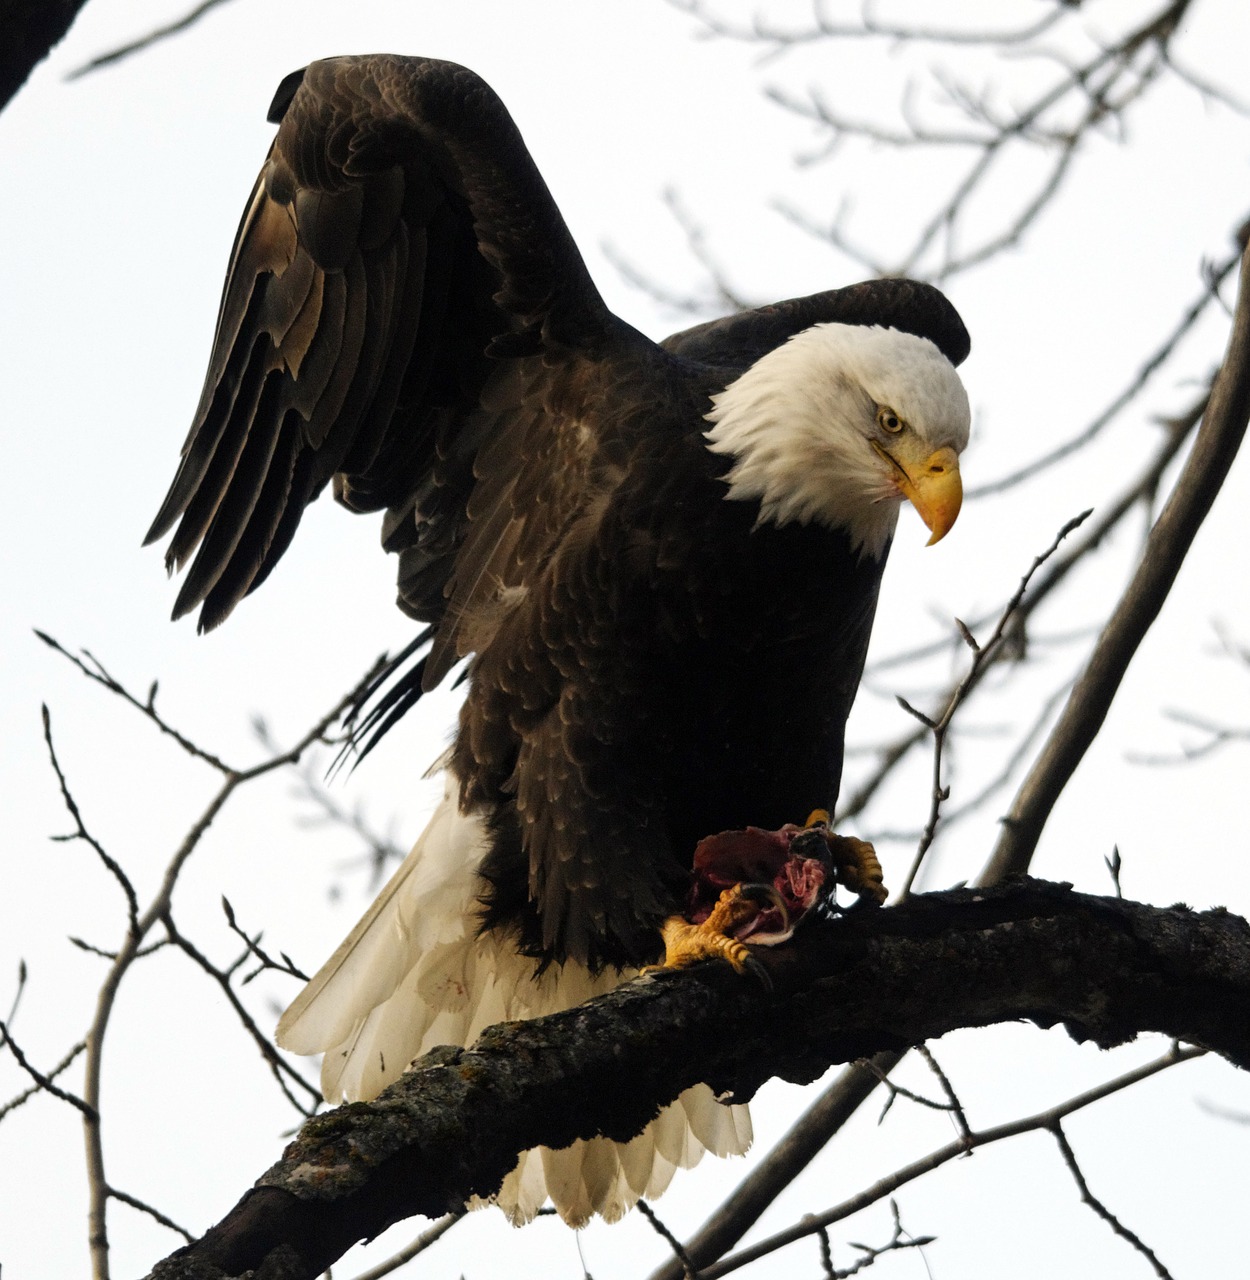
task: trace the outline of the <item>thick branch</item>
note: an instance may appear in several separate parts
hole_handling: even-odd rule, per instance
[[[409,1215],[438,1216],[496,1188],[520,1151],[539,1144],[557,1146],[598,1133],[626,1140],[687,1086],[701,1080],[742,1100],[773,1076],[806,1083],[833,1064],[921,1042],[954,1029],[1025,1018],[1047,1027],[1061,1022],[1074,1037],[1108,1047],[1150,1030],[1205,1046],[1250,1069],[1250,924],[1226,912],[1154,907],[1073,893],[1065,886],[1029,881],[994,889],[925,895],[886,911],[860,911],[803,931],[792,946],[757,953],[772,975],[772,992],[717,963],[641,980],[564,1014],[488,1029],[472,1050],[438,1049],[370,1104],[352,1104],[311,1120],[283,1156],[217,1227],[154,1269],[153,1280],[239,1276],[254,1269],[257,1277],[315,1277],[352,1244]]]
[[[1052,733],[1004,819],[1000,838],[982,878],[989,883],[1026,870],[1051,809],[1101,728],[1133,656],[1160,611],[1241,444],[1250,414],[1250,251],[1243,258],[1238,305],[1226,355],[1215,381],[1191,453],[1163,510],[1149,534],[1140,564],[1107,624]]]

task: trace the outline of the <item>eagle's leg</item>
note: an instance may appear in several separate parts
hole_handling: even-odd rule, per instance
[[[824,828],[825,841],[833,864],[835,880],[862,899],[868,899],[879,906],[884,904],[888,895],[883,880],[883,871],[872,843],[853,837],[839,835],[828,830],[830,818],[826,809],[813,810],[804,828]]]
[[[739,928],[759,914],[761,898],[778,907],[785,916],[786,906],[778,893],[769,886],[750,884],[735,884],[724,890],[708,916],[700,924],[691,924],[680,916],[672,916],[664,922],[661,931],[665,946],[665,957],[661,964],[651,968],[681,968],[708,958],[726,958],[738,972],[759,969],[758,963],[752,959],[749,949],[733,935]]]

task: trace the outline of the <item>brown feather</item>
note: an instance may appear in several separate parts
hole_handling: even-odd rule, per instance
[[[484,925],[511,929],[522,949],[544,961],[574,957],[595,966],[651,959],[659,921],[679,901],[696,839],[733,824],[780,825],[832,801],[840,775],[843,725],[859,676],[881,565],[855,560],[841,534],[825,529],[757,528],[747,504],[723,501],[726,460],[710,453],[702,436],[711,397],[764,353],[821,321],[890,325],[930,338],[955,362],[967,352],[967,334],[938,291],[910,281],[878,281],[786,302],[685,331],[658,347],[608,313],[512,121],[490,89],[468,70],[429,60],[381,56],[321,61],[281,85],[272,113],[281,123],[237,234],[203,392],[179,470],[149,536],[172,529],[171,564],[193,558],[176,609],[201,607],[201,626],[216,625],[275,568],[306,507],[332,478],[337,498],[356,511],[384,510],[383,545],[399,555],[400,607],[429,626],[430,652],[414,649],[380,714],[363,718],[375,735],[470,653],[470,686],[452,759],[464,803],[484,810],[492,835],[482,870]]]

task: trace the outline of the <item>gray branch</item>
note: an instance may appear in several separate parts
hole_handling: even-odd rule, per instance
[[[1000,838],[982,878],[990,882],[1025,871],[1054,804],[1097,735],[1136,650],[1160,612],[1192,544],[1240,448],[1250,416],[1250,252],[1243,257],[1238,303],[1227,352],[1214,384],[1190,455],[1160,516],[1150,531],[1141,561],[1094,648],[1088,666],[1077,681],[1062,714],[1003,821]]]
[[[490,1028],[471,1050],[443,1047],[428,1055],[372,1103],[347,1105],[310,1120],[284,1154],[216,1227],[154,1268],[152,1280],[243,1276],[313,1280],[351,1245],[412,1214],[437,1217],[497,1188],[520,1152],[539,1143],[557,1147],[598,1133],[626,1141],[684,1089],[700,1080],[742,1101],[772,1077],[808,1083],[833,1064],[906,1047],[960,1028],[1027,1019],[1045,1027],[1062,1024],[1075,1039],[1110,1047],[1150,1030],[1206,1047],[1250,1070],[1250,924],[1226,912],[1154,907],[1074,893],[1066,886],[1024,880],[1004,887],[924,895],[886,911],[857,911],[801,932],[791,946],[756,953],[770,972],[772,991],[717,963],[641,979],[577,1008],[541,1019]]]

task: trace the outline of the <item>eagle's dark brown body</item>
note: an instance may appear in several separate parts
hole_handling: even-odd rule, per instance
[[[194,555],[175,612],[201,607],[201,626],[214,626],[273,569],[307,505],[333,478],[338,498],[357,511],[385,510],[383,544],[398,555],[400,607],[430,626],[431,651],[406,687],[404,706],[472,653],[470,684],[452,762],[465,807],[486,814],[495,842],[483,865],[487,925],[520,923],[524,950],[544,959],[634,963],[654,958],[657,924],[678,905],[697,838],[728,826],[793,822],[837,798],[846,719],[862,667],[884,557],[854,552],[844,532],[814,524],[759,524],[758,506],[725,499],[729,459],[709,451],[704,435],[711,397],[790,336],[829,321],[890,327],[929,338],[956,363],[968,350],[962,323],[938,291],[905,280],[878,281],[774,305],[689,330],[658,347],[606,310],[504,107],[471,71],[435,61],[383,56],[322,61],[283,82],[270,115],[281,124],[238,234],[205,389],[180,470],[149,536],[177,527],[167,557],[172,567]]]
[[[585,538],[571,538],[501,622],[493,642],[477,652],[453,760],[467,800],[494,814],[495,849],[484,864],[488,924],[522,922],[525,948],[535,955],[634,965],[657,958],[659,925],[684,899],[693,847],[708,832],[754,824],[771,827],[802,820],[814,807],[834,808],[841,771],[845,722],[862,672],[883,561],[853,555],[844,533],[796,526],[753,528],[754,511],[723,499],[724,485],[700,435],[673,427],[654,457],[637,460]],[[546,850],[535,878],[527,850]]]

